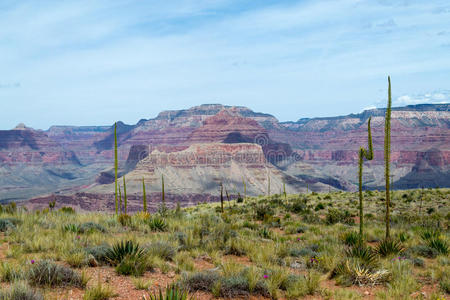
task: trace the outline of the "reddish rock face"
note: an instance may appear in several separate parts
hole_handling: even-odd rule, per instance
[[[74,164],[79,165],[80,163],[74,152],[66,150],[57,142],[49,138],[47,134],[41,131],[37,131],[29,128],[26,129],[0,130],[0,162],[3,166],[7,165],[22,164],[48,164],[53,165]]]
[[[223,110],[215,115],[206,119],[200,127],[193,131],[189,137],[189,142],[194,143],[222,142],[233,133],[238,133],[242,136],[247,137],[250,141],[259,135],[267,135],[267,131],[256,121],[250,118],[241,117],[238,113],[226,110]]]
[[[118,122],[119,157],[121,173],[133,172],[145,156],[156,150],[160,153],[178,153],[174,156],[166,155],[165,162],[160,154],[159,160],[153,161],[156,165],[177,164],[180,159],[177,155],[197,143],[207,144],[220,143],[225,145],[208,148],[212,155],[217,151],[231,155],[236,147],[227,145],[243,143],[258,144],[262,148],[264,159],[287,176],[333,185],[338,188],[351,188],[355,183],[359,146],[367,146],[367,119],[372,116],[372,131],[375,154],[375,159],[367,164],[372,187],[378,186],[382,181],[381,169],[383,164],[384,126],[384,109],[377,109],[341,117],[302,119],[296,122],[279,123],[276,118],[268,114],[256,113],[245,107],[232,107],[215,104],[199,106],[184,110],[161,112],[156,118],[140,121],[134,125],[128,125]],[[113,161],[113,126],[53,126],[47,131],[37,131],[21,126],[15,130],[0,131],[0,170],[19,164],[28,166],[33,165],[34,170],[23,171],[18,181],[10,181],[10,177],[0,178],[0,183],[10,191],[20,190],[24,182],[32,190],[37,184],[29,174],[38,174],[40,187],[45,186],[42,181],[53,172],[65,180],[56,182],[51,189],[36,189],[36,193],[44,193],[63,186],[70,192],[75,188],[94,183],[97,176],[98,183],[110,184]],[[413,187],[412,178],[422,176],[428,177],[431,186],[437,182],[442,186],[450,186],[449,174],[450,158],[450,104],[422,105],[392,109],[392,149],[391,160],[393,165],[394,181],[404,182],[406,187]],[[252,153],[251,149],[246,146],[239,151]],[[189,161],[189,167],[205,161]],[[17,169],[7,169],[7,174],[17,173]],[[72,171],[68,172],[60,166],[70,166]],[[216,161],[210,161],[211,166],[220,166]],[[5,198],[0,188],[0,201]],[[441,177],[440,181],[433,181],[435,177]]]

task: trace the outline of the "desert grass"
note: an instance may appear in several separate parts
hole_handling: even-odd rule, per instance
[[[121,280],[129,280],[131,289],[146,291],[150,294],[160,286],[152,274],[158,274],[192,295],[198,291],[217,297],[230,298],[245,298],[251,295],[276,299],[300,299],[304,297],[315,297],[319,299],[364,299],[368,290],[373,299],[409,299],[417,297],[424,299],[444,299],[449,297],[450,260],[448,256],[449,238],[448,225],[450,217],[450,189],[429,189],[422,190],[394,191],[391,201],[391,237],[396,245],[384,245],[385,198],[383,192],[373,191],[364,192],[365,206],[365,227],[363,242],[365,248],[361,248],[358,233],[359,193],[340,192],[248,197],[241,201],[230,201],[223,212],[220,203],[205,204],[161,213],[139,213],[126,218],[106,213],[76,213],[69,209],[59,210],[27,211],[21,208],[3,209],[0,218],[2,224],[0,257],[4,257],[0,266],[0,278],[3,283],[3,294],[13,293],[18,286],[26,286],[27,292],[37,298],[52,294],[52,288],[67,289],[74,287],[81,291],[80,299],[108,299],[117,294],[117,299],[127,299],[126,293],[116,291],[115,283],[88,277],[89,271],[101,267],[116,273]]]

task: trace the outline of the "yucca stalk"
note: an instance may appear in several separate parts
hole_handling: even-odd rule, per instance
[[[162,204],[164,209],[166,207],[165,198],[165,190],[164,181],[164,177],[165,176],[161,175],[162,181]]]
[[[147,212],[147,206],[146,191],[144,177],[142,178],[143,192],[143,211],[146,212]]]
[[[222,214],[224,211],[224,206],[223,191],[223,184],[221,181],[220,188],[220,193],[221,209]]]
[[[385,133],[384,148],[385,170],[386,199],[386,213],[385,217],[386,231],[386,239],[390,238],[390,196],[390,165],[391,131],[391,107],[392,103],[391,92],[391,83],[390,76],[388,76],[388,105],[386,110],[385,123]]]
[[[268,173],[268,181],[267,194],[269,198],[270,196],[270,190],[271,192],[270,187],[270,177]]]
[[[121,188],[119,184],[119,188],[119,210],[121,214],[123,212],[122,205],[122,199]]]
[[[114,159],[115,179],[115,208],[116,216],[118,213],[118,199],[117,195],[118,185],[118,164],[117,145],[117,121],[114,126]]]
[[[247,197],[246,194],[247,196],[246,191],[246,183],[243,177],[243,181],[244,193],[244,198],[242,199],[244,199]]]
[[[367,151],[364,147],[360,147],[359,152],[359,205],[360,233],[360,240],[362,243],[363,237],[364,223],[363,200],[362,185],[362,181],[363,165],[364,159],[368,160],[372,160],[374,155],[373,154],[373,148],[370,123],[371,123],[371,118],[369,118],[368,123],[368,149]]]
[[[123,185],[124,191],[124,213],[127,214],[127,196],[126,187],[126,183],[125,174],[123,177],[123,183],[124,187]]]
[[[283,182],[283,192],[285,200],[286,201],[287,200],[287,196],[285,182]]]

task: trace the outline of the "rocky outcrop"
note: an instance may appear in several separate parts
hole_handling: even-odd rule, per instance
[[[206,143],[204,144],[193,144],[184,150],[173,152],[162,152],[158,150],[154,150],[145,158],[139,162],[134,170],[126,174],[127,190],[132,191],[137,195],[142,195],[142,178],[145,178],[147,190],[161,192],[161,176],[164,176],[165,184],[165,191],[182,199],[186,195],[202,194],[208,199],[217,199],[219,195],[219,187],[221,183],[235,198],[239,193],[244,194],[243,180],[245,181],[247,195],[258,195],[267,193],[269,177],[272,193],[279,193],[285,183],[287,193],[296,193],[306,190],[307,183],[303,180],[286,174],[267,161],[261,147],[257,144],[245,143],[226,144],[222,143]],[[106,195],[111,193],[114,189],[114,184],[95,185],[86,190],[87,193]],[[318,181],[308,183],[310,190],[320,191],[328,190],[329,186]]]
[[[267,172],[274,175],[274,190],[284,181],[293,183],[290,187],[294,191],[302,190],[304,183],[316,185],[317,191],[331,187],[351,190],[356,188],[358,148],[367,144],[367,120],[372,117],[373,136],[375,157],[373,161],[368,162],[363,176],[365,188],[382,187],[383,180],[384,109],[376,109],[340,117],[301,119],[295,122],[280,122],[272,115],[254,112],[247,108],[210,104],[182,110],[161,112],[156,118],[144,119],[131,126],[118,121],[119,175],[127,174],[130,179],[130,188],[135,184],[136,191],[140,191],[142,175],[148,176],[149,188],[158,191],[160,177],[163,173],[173,185],[173,194],[217,195],[217,183],[229,177],[230,186],[238,190],[243,178],[255,183],[253,193],[265,193]],[[113,126],[54,126],[46,131],[35,131],[22,124],[14,130],[0,131],[0,170],[5,174],[0,191],[0,199],[23,199],[31,195],[36,195],[58,190],[65,194],[81,191],[88,193],[108,194],[112,191],[110,186],[114,179],[113,164]],[[392,173],[394,177],[394,187],[450,186],[448,167],[450,163],[450,104],[410,106],[392,109]],[[252,159],[257,152],[258,159],[251,165],[234,154]]]

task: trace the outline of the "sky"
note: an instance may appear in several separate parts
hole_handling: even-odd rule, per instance
[[[246,106],[256,111],[273,114],[281,121],[356,113],[368,108],[385,106],[387,97],[387,76],[391,75],[394,106],[422,103],[448,103],[450,99],[450,2],[446,0],[333,0],[329,1],[221,0],[182,0],[160,1],[125,0],[29,1],[0,0],[0,129],[10,129],[22,122],[33,128],[46,129],[52,125],[109,125],[119,120],[132,124],[143,118],[153,118],[162,110],[187,108],[206,103]]]

